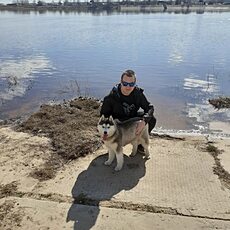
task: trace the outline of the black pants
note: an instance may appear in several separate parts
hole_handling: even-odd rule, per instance
[[[154,127],[155,127],[156,123],[156,119],[153,115],[153,118],[152,116],[148,123],[149,125],[149,135]]]
[[[152,116],[149,120],[148,122],[149,126],[149,135],[154,127],[155,127],[156,123],[156,119],[152,114]],[[143,117],[144,115],[144,113],[142,112],[138,112],[138,117]]]
[[[149,121],[148,122],[149,128],[148,132],[149,130],[149,135],[154,127],[155,127],[156,123],[156,119],[153,115]],[[143,152],[144,150],[143,146],[140,144],[139,143],[138,148],[139,153],[140,151]]]

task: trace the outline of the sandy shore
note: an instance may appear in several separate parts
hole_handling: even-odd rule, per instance
[[[100,102],[82,97],[59,105],[42,105],[40,110],[18,125],[0,125],[0,230],[27,229],[43,230],[47,229],[60,230],[64,229],[85,230],[92,229],[137,230],[168,229],[172,230],[189,229],[230,229],[230,138],[214,138],[209,136],[195,135],[152,134],[150,140],[150,159],[146,161],[140,153],[133,157],[129,157],[131,146],[127,146],[124,150],[124,168],[119,172],[114,172],[115,162],[110,166],[106,166],[102,163],[107,159],[107,150],[103,147],[96,131],[96,126],[99,116]]]
[[[230,229],[230,205],[229,201],[230,193],[230,161],[230,139],[218,139],[208,140],[202,136],[185,137],[161,136],[152,136],[150,149],[151,159],[145,162],[140,155],[129,159],[130,146],[125,149],[125,167],[118,173],[114,173],[114,166],[103,166],[106,150],[102,147],[88,155],[66,163],[59,168],[53,178],[42,180],[36,179],[33,174],[34,169],[43,168],[47,160],[55,153],[50,138],[16,131],[8,126],[1,126],[0,131],[0,228],[4,230],[9,229],[109,229],[209,229]]]

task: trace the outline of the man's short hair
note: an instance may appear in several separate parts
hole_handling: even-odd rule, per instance
[[[136,75],[134,71],[132,70],[126,70],[126,71],[122,73],[121,78],[121,82],[123,79],[123,78],[125,75],[129,77],[134,77],[136,82]]]

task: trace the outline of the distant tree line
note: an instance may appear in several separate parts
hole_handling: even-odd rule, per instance
[[[33,2],[31,3],[27,0],[13,0],[12,4],[6,4],[9,5],[23,5],[44,6],[48,6],[52,7],[53,6],[67,6],[88,5],[94,6],[105,5],[112,5],[110,6],[119,5],[133,6],[160,5],[182,5],[187,4],[185,5],[189,5],[216,4],[223,4],[229,1],[230,3],[230,0],[59,0],[56,2],[52,0],[53,1],[48,3],[42,0],[32,0]]]

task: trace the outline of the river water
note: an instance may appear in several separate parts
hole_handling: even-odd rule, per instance
[[[155,106],[155,114],[157,118],[157,130],[175,130],[211,133],[221,133],[230,134],[230,110],[226,109],[218,111],[208,104],[208,99],[220,96],[230,96],[230,13],[179,14],[171,13],[130,13],[100,13],[96,14],[71,12],[21,13],[2,11],[0,17],[0,119],[12,118],[27,115],[37,110],[42,103],[57,102],[79,96],[91,96],[102,99],[119,80],[122,72],[127,69],[132,69],[136,72],[139,86],[145,89],[145,93]]]

